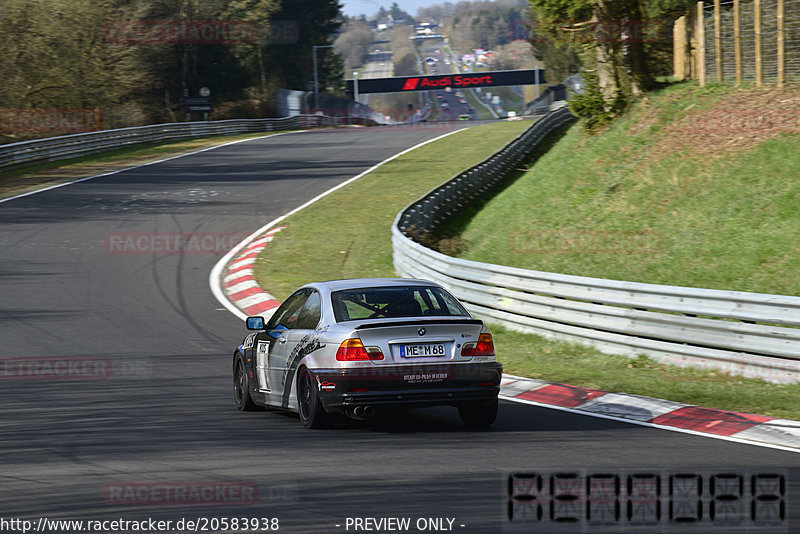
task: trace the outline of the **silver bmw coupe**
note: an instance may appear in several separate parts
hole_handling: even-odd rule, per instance
[[[491,425],[496,419],[502,367],[497,361],[492,334],[482,321],[475,318],[454,297],[438,284],[424,280],[375,278],[331,281],[307,284],[290,295],[268,320],[263,317],[247,317],[247,328],[252,331],[233,353],[233,381],[235,402],[240,411],[274,407],[295,411],[306,428],[323,428],[339,415],[365,420],[386,407],[456,406],[465,425],[476,427]]]

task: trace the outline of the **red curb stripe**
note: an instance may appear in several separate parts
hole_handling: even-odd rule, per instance
[[[731,436],[765,422],[772,421],[773,417],[712,409],[693,406],[687,406],[655,418],[651,422],[659,425],[670,426],[725,436]]]
[[[229,295],[229,298],[234,301],[238,301],[250,296],[258,294],[264,294],[266,293],[262,288],[258,287],[252,287],[247,289],[246,289],[233,294]]]
[[[244,282],[255,280],[251,273],[231,280],[225,283],[225,288],[229,288]]]
[[[585,403],[592,399],[606,394],[608,392],[599,390],[572,386],[561,384],[551,384],[533,391],[524,392],[516,396],[516,398],[560,406],[565,407],[575,407]]]
[[[775,419],[768,416],[718,410],[692,406],[687,406],[656,418],[651,422],[669,426],[673,426],[723,435],[731,435]]]
[[[233,274],[234,274],[243,270],[248,269],[253,269],[253,264],[248,264],[250,265],[245,265],[234,268],[227,271],[226,275]]]
[[[272,310],[276,308],[280,305],[280,302],[275,300],[269,300],[244,308],[244,310],[247,314],[252,316],[261,313]]]

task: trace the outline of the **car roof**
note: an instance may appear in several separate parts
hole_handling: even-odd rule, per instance
[[[418,286],[441,287],[439,284],[428,280],[405,278],[361,278],[357,279],[350,279],[326,281],[307,284],[302,287],[310,287],[331,292],[348,289],[358,289],[372,287],[399,287]]]

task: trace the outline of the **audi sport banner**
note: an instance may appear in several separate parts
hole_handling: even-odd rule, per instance
[[[459,89],[479,87],[518,85],[531,85],[537,83],[541,84],[546,83],[543,69],[531,69],[529,70],[521,70],[439,75],[429,76],[425,75],[421,76],[362,79],[358,80],[358,94],[432,90],[448,88]],[[348,91],[354,95],[354,80],[347,80]]]

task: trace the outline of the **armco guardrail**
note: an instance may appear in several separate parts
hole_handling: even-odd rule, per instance
[[[454,258],[429,249],[412,239],[433,231],[443,222],[489,188],[499,183],[542,138],[569,118],[569,110],[563,109],[546,116],[492,158],[454,178],[411,205],[398,216],[392,229],[395,268],[400,275],[436,281],[448,288],[475,314],[517,330],[591,344],[607,352],[629,355],[645,354],[665,363],[721,369],[731,373],[783,383],[800,381],[800,328],[800,306],[800,297],[773,295],[627,282],[527,270]]]
[[[427,195],[401,213],[398,225],[404,232],[419,235],[435,231],[440,224],[500,183],[526,159],[531,151],[541,140],[558,127],[574,120],[569,110],[565,107],[540,119],[523,133],[490,158],[460,174]]]
[[[346,119],[317,115],[298,115],[293,117],[278,119],[236,119],[228,120],[161,124],[84,133],[14,143],[0,146],[0,170],[38,163],[62,160],[86,155],[136,144],[215,135],[228,135],[255,132],[264,132],[317,127],[332,126],[346,123]],[[367,119],[358,119],[358,124],[375,125],[374,121]]]

